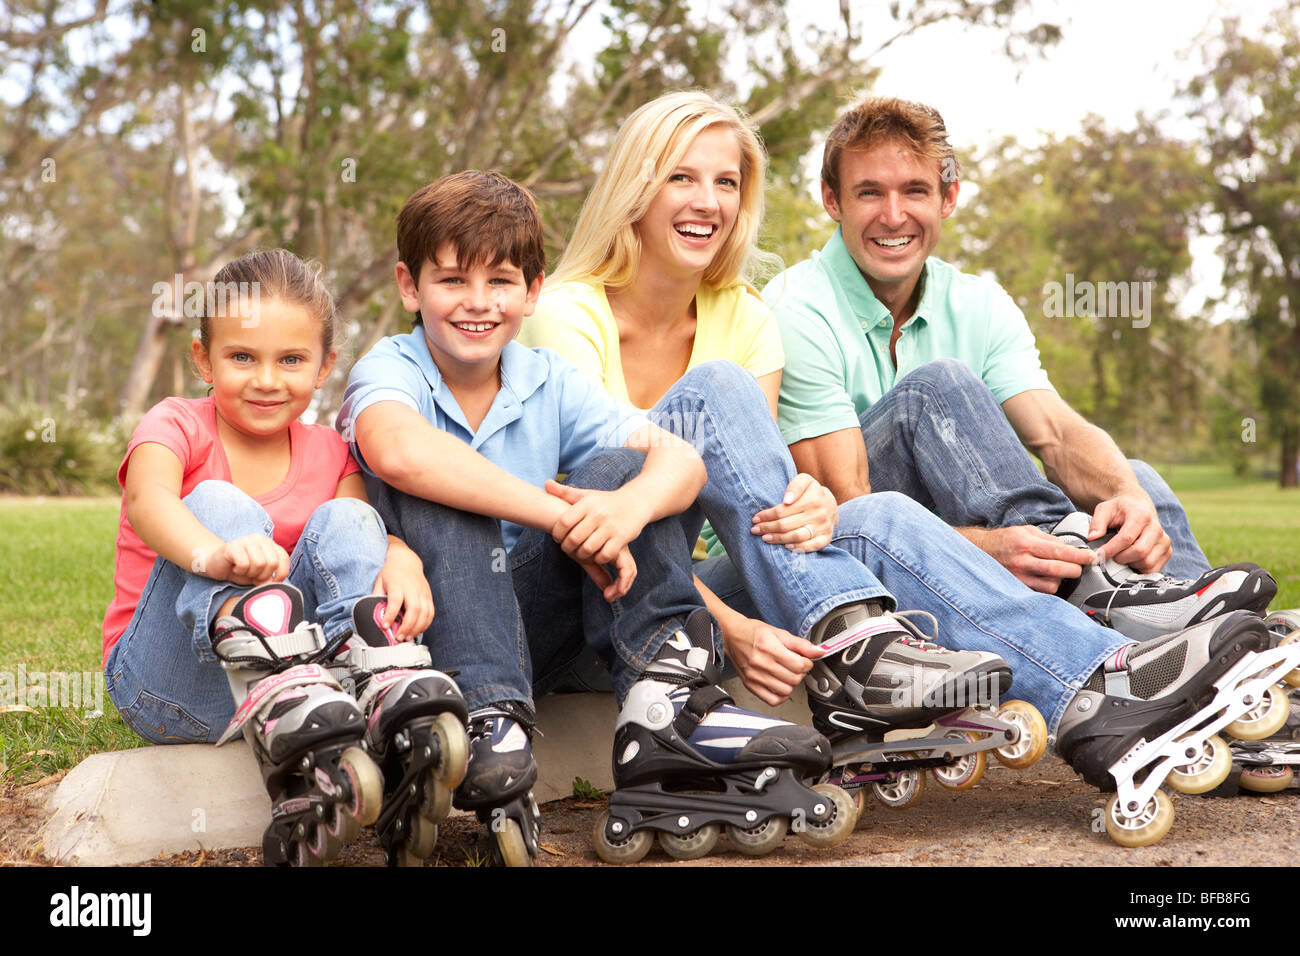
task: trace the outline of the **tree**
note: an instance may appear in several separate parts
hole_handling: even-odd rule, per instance
[[[1223,220],[1221,249],[1225,260],[1225,283],[1242,297],[1247,314],[1245,325],[1253,339],[1259,400],[1266,421],[1260,436],[1277,444],[1282,487],[1296,487],[1300,462],[1300,148],[1300,106],[1295,95],[1300,86],[1300,4],[1293,0],[1274,16],[1269,39],[1255,40],[1242,35],[1238,21],[1229,20],[1209,46],[1207,70],[1185,89],[1194,115],[1201,125],[1210,169],[1215,180],[1214,203]]]

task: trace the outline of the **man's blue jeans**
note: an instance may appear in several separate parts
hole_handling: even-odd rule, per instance
[[[860,416],[873,491],[898,491],[934,510],[950,525],[997,527],[1033,525],[1049,531],[1065,516],[1079,509],[1035,467],[999,405],[983,381],[960,360],[943,359],[914,370]],[[1155,504],[1160,523],[1171,539],[1173,554],[1163,572],[1177,578],[1195,578],[1211,567],[1192,534],[1185,511],[1165,481],[1147,463],[1130,461],[1138,479]]]
[[[235,712],[227,678],[212,650],[209,629],[224,601],[250,589],[209,578],[157,558],[130,623],[112,649],[105,665],[106,689],[127,725],[153,743],[215,742]],[[387,554],[387,534],[374,509],[359,499],[343,498],[326,501],[313,512],[291,556],[289,582],[303,592],[306,619],[320,622],[328,639],[350,630],[352,606],[371,592]],[[226,541],[253,534],[272,536],[273,523],[261,505],[232,484],[216,481],[201,481],[182,501],[202,525]]]

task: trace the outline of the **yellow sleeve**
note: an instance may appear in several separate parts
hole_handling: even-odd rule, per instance
[[[528,348],[548,348],[560,354],[586,375],[605,387],[611,352],[610,341],[617,342],[617,327],[612,315],[605,315],[598,296],[577,283],[564,283],[558,286],[543,290],[534,313],[524,321],[518,340]]]

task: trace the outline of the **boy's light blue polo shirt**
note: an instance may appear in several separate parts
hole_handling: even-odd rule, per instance
[[[896,381],[922,365],[941,358],[959,358],[981,377],[999,403],[1029,389],[1052,389],[1024,315],[1008,294],[993,280],[963,273],[939,259],[930,257],[923,268],[922,293],[915,313],[902,327],[896,346],[897,370],[891,360],[889,346],[894,322],[887,308],[877,300],[848,251],[838,228],[822,251],[773,278],[761,294],[778,321],[787,358],[779,398],[778,421],[787,444],[859,426],[859,415],[887,393]]]
[[[471,429],[450,388],[445,387],[439,370],[430,354],[422,326],[408,334],[385,337],[357,362],[351,372],[336,426],[348,441],[357,462],[373,475],[356,444],[351,425],[368,406],[394,400],[411,408],[436,427],[457,437],[502,469],[539,488],[558,475],[567,474],[599,450],[619,448],[648,421],[639,412],[623,408],[557,353],[546,349],[531,350],[513,341],[501,353],[501,387],[477,431]],[[523,528],[503,521],[504,545],[511,550]]]

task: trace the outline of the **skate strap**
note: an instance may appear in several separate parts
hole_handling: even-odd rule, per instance
[[[1130,676],[1127,669],[1130,652],[1137,644],[1127,644],[1122,646],[1102,664],[1104,687],[1104,692],[1107,696],[1118,697],[1130,697]]]
[[[891,615],[885,614],[863,620],[819,645],[827,656],[836,653],[874,636],[887,633],[904,636],[911,636]]]
[[[394,645],[373,646],[356,642],[348,648],[347,662],[353,667],[370,672],[392,668],[418,668],[431,666],[431,657],[428,649],[425,645],[412,642],[406,642]]]
[[[216,743],[218,747],[228,742],[241,732],[244,727],[252,718],[271,706],[282,692],[292,687],[324,684],[340,690],[342,686],[326,669],[317,664],[301,664],[262,679],[250,691],[248,696],[236,711],[226,729]]]
[[[673,723],[674,730],[684,739],[689,738],[704,720],[710,712],[725,704],[732,703],[734,698],[718,686],[709,684],[699,687],[687,697]]]

